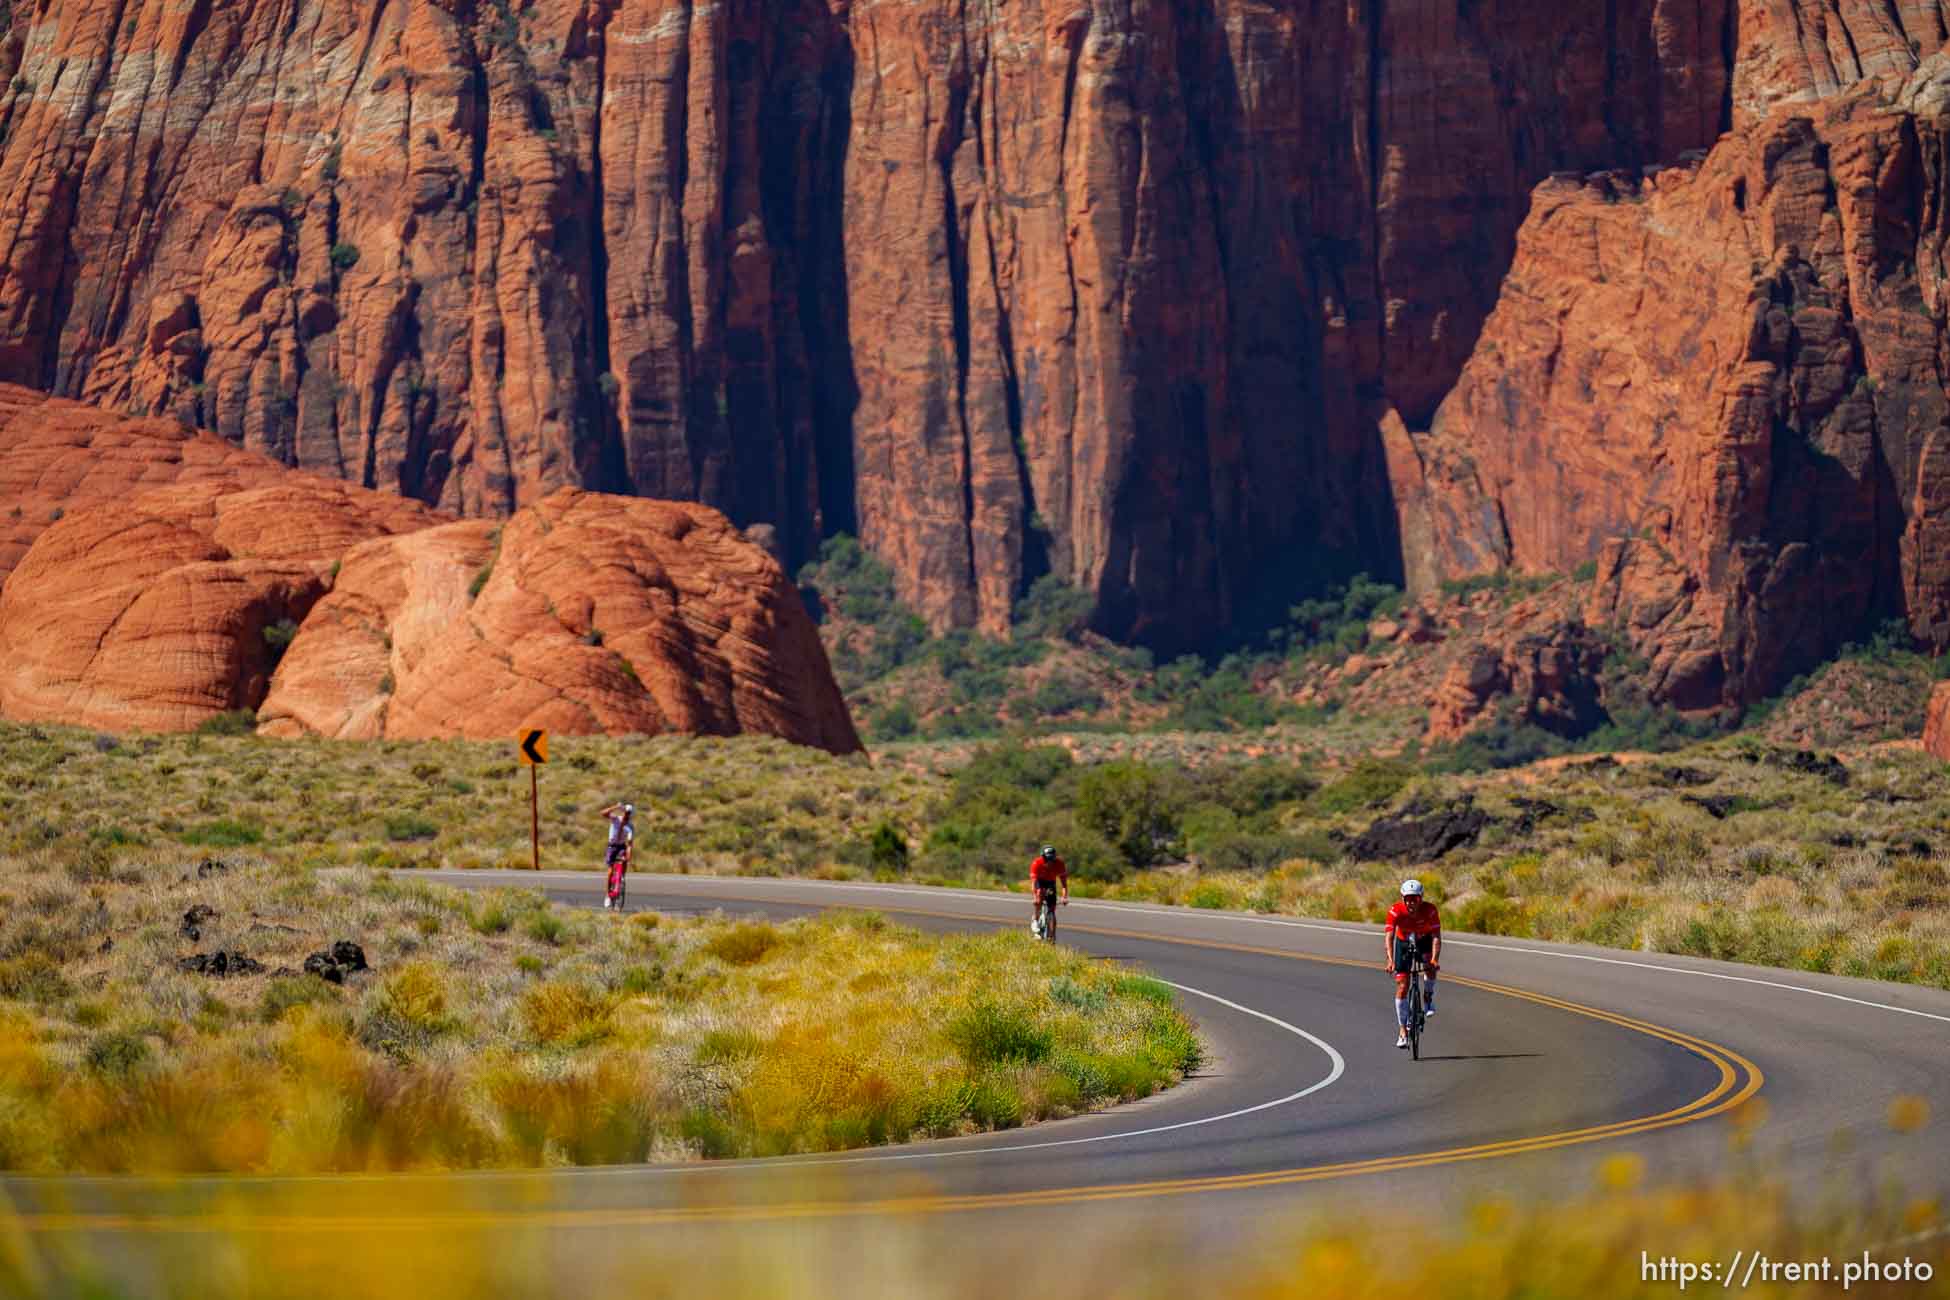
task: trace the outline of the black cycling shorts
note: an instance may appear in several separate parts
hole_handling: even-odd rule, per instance
[[[1042,898],[1054,899],[1058,891],[1058,882],[1054,880],[1037,880],[1035,883],[1037,895]]]
[[[1432,959],[1435,937],[1432,933],[1414,936],[1397,936],[1394,941],[1394,971],[1398,974],[1408,974],[1411,948],[1419,951],[1425,965]]]

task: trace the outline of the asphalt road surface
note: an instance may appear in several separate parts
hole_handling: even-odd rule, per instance
[[[1744,1170],[1830,1190],[1891,1185],[1939,1195],[1950,1181],[1950,992],[1698,960],[1463,935],[1447,939],[1437,1006],[1417,1062],[1394,1046],[1392,995],[1376,926],[1077,899],[1061,913],[1063,943],[1144,969],[1174,985],[1214,1051],[1210,1064],[1186,1084],[1144,1102],[1008,1133],[837,1155],[696,1165],[333,1179],[12,1179],[3,1184],[29,1233],[67,1235],[111,1256],[125,1237],[167,1235],[213,1206],[274,1220],[299,1185],[314,1216],[319,1184],[343,1190],[329,1209],[342,1232],[411,1227],[422,1204],[424,1223],[506,1223],[553,1234],[672,1234],[697,1251],[728,1230],[748,1248],[763,1225],[852,1224],[877,1216],[929,1221],[942,1260],[981,1249],[967,1224],[1064,1223],[1067,1229],[1154,1213],[1213,1246],[1276,1214],[1375,1206],[1435,1214],[1485,1194],[1553,1196],[1589,1188],[1601,1162],[1628,1153],[1656,1180]],[[1027,926],[1026,896],[912,886],[641,874],[630,879],[629,910],[758,912],[781,917],[838,906],[870,909],[923,929]],[[415,878],[462,885],[539,887],[557,902],[597,906],[604,881],[596,872],[415,872]],[[1906,1096],[1926,1099],[1935,1120],[1918,1133],[1891,1128],[1890,1103]]]

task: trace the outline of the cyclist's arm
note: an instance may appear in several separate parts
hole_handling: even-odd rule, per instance
[[[1433,938],[1429,960],[1429,964],[1432,968],[1439,965],[1442,946],[1442,933],[1439,923],[1433,933]]]
[[[1059,868],[1059,880],[1061,891],[1061,898],[1066,904],[1069,896],[1068,883],[1068,877],[1067,868]]]

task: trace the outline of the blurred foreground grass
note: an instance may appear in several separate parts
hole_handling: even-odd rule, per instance
[[[850,1217],[645,1231],[624,1211],[573,1222],[541,1212],[533,1218],[474,1218],[456,1186],[365,1185],[349,1211],[344,1188],[293,1189],[273,1218],[218,1213],[166,1231],[102,1237],[54,1231],[33,1220],[0,1221],[0,1289],[13,1296],[364,1296],[612,1294],[662,1296],[1141,1297],[1223,1296],[1270,1300],[1388,1300],[1410,1294],[1457,1300],[1534,1300],[1739,1293],[1764,1298],[1854,1295],[1950,1297],[1950,1240],[1939,1229],[1941,1206],[1893,1194],[1830,1203],[1752,1180],[1641,1191],[1634,1156],[1605,1161],[1596,1191],[1529,1206],[1491,1198],[1436,1220],[1342,1204],[1325,1213],[1294,1209],[1238,1217],[1221,1240],[1210,1233],[1214,1207],[1181,1199],[1142,1200],[1072,1218],[1061,1205],[1034,1212]],[[1761,1275],[1744,1286],[1695,1277],[1686,1290],[1656,1270],[1663,1259],[1724,1269],[1736,1253],[1778,1262],[1831,1261],[1827,1280]],[[1907,1281],[1843,1287],[1843,1268],[1865,1260],[1906,1270]],[[356,1212],[356,1226],[332,1220]]]

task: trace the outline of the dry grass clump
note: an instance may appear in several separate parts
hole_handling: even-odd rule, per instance
[[[562,1164],[822,1150],[1013,1125],[1147,1093],[1174,1081],[1199,1060],[1193,1028],[1152,983],[1018,936],[935,939],[861,915],[767,924],[559,911],[528,890],[471,895],[388,873],[323,873],[251,859],[122,858],[110,880],[83,885],[42,856],[0,858],[0,892],[33,902],[0,919],[5,979],[0,1005],[0,1168],[16,1171],[328,1171]],[[334,983],[298,971],[306,956],[345,938],[361,944],[371,968]],[[179,968],[190,952],[245,953],[265,968],[221,979]]]

